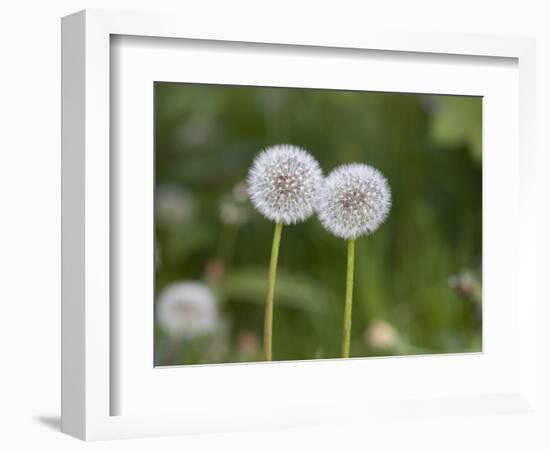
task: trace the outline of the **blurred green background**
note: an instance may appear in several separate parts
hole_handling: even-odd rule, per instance
[[[388,220],[375,234],[357,240],[351,352],[352,356],[370,356],[481,351],[482,168],[481,164],[482,106],[480,97],[469,97],[300,89],[155,83],[156,270],[156,309],[165,289],[182,280],[203,282],[214,295],[217,312],[208,331],[200,334],[173,332],[157,314],[155,333],[155,357],[157,365],[196,364],[262,360],[262,335],[268,266],[274,225],[250,207],[242,185],[253,159],[263,147],[286,142],[306,148],[318,160],[326,174],[341,163],[364,162],[379,168],[390,181],[394,204]],[[305,223],[283,228],[275,301],[273,349],[274,360],[338,358],[341,350],[346,266],[346,242],[328,234],[314,216]],[[201,308],[176,310],[186,320],[196,320]]]

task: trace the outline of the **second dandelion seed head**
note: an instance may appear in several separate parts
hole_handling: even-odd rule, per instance
[[[288,224],[303,222],[311,216],[314,212],[319,189],[322,185],[323,175],[318,162],[308,153],[299,147],[288,145],[277,145],[266,149],[257,156],[250,170],[248,180],[248,190],[250,199],[257,210],[267,218],[277,223]]]
[[[385,220],[391,208],[391,190],[385,177],[376,169],[365,164],[347,164],[336,169],[328,175],[319,194],[317,205],[319,218],[323,226],[330,232],[336,236],[345,239],[356,239],[361,236],[367,235],[375,231]]]
[[[169,285],[160,293],[157,303],[157,319],[160,327],[168,334],[174,337],[192,338],[211,333],[215,328],[218,321],[218,314],[216,300],[211,290],[205,285],[199,282],[191,281],[180,281]]]

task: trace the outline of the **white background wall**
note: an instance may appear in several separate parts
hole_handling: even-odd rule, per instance
[[[178,11],[207,19],[211,14],[231,16],[266,17],[285,26],[324,26],[327,33],[338,33],[339,27],[367,27],[371,24],[387,24],[388,28],[431,31],[454,31],[487,34],[531,36],[538,38],[538,204],[541,211],[539,225],[539,277],[548,276],[549,222],[550,177],[546,173],[550,165],[550,141],[547,129],[550,122],[550,13],[544,9],[545,1],[461,0],[450,1],[436,0],[299,2],[295,0],[215,2],[211,1],[73,0],[41,1],[22,0],[4,3],[0,9],[0,203],[1,207],[0,232],[0,449],[49,448],[63,449],[82,448],[86,444],[59,433],[60,287],[59,253],[60,230],[60,17],[83,8],[127,9],[145,11]],[[516,449],[550,449],[550,437],[541,442],[537,429],[541,426],[511,415],[498,417],[462,418],[407,422],[399,426],[377,427],[363,426],[301,429],[159,439],[92,443],[93,448],[110,449],[129,448],[144,449],[153,447],[186,449],[221,448],[337,448],[345,445],[354,448],[394,448],[398,435],[408,434],[411,448],[479,449],[483,448]],[[550,373],[548,357],[541,362],[547,381]],[[550,299],[548,287],[541,285],[541,298]],[[549,331],[541,330],[541,336],[548,342]],[[542,348],[540,354],[550,355],[550,349]],[[549,396],[547,387],[541,395]]]

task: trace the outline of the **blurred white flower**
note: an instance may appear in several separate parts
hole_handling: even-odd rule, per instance
[[[317,206],[319,218],[323,226],[334,235],[346,239],[354,239],[374,232],[385,220],[391,208],[391,191],[387,181],[380,171],[370,166],[363,164],[349,164],[337,168],[328,175],[320,192]]]
[[[264,150],[256,157],[249,172],[248,183],[248,190],[251,201],[257,210],[268,219],[278,223],[289,224],[301,222],[309,218],[313,213],[318,191],[322,183],[323,175],[318,163],[309,153],[299,147],[288,145],[277,145]]]
[[[168,184],[158,186],[156,190],[155,207],[156,216],[158,221],[165,225],[172,226],[188,223],[191,219],[193,215],[193,197],[189,192],[180,187],[175,185]]]
[[[222,223],[230,225],[241,225],[247,222],[248,218],[248,212],[246,208],[230,200],[226,200],[221,203],[220,208],[220,218]]]
[[[174,137],[176,145],[183,150],[189,150],[199,146],[207,144],[216,133],[215,124],[209,117],[194,116],[185,121],[180,127],[176,129]]]
[[[231,194],[223,197],[220,203],[220,219],[222,223],[229,225],[243,225],[249,220],[249,210],[246,203],[247,203],[248,195],[246,188],[246,184],[244,182],[240,182],[233,187]]]
[[[372,322],[365,332],[365,339],[368,345],[376,349],[383,350],[388,350],[396,347],[399,343],[399,337],[397,332],[393,326],[384,320],[379,319]]]
[[[481,279],[475,272],[468,270],[452,276],[448,278],[448,285],[458,293],[472,300],[481,302],[482,292]]]
[[[248,197],[246,182],[239,182],[233,187],[232,192],[233,199],[238,203],[244,203],[247,201]]]
[[[207,286],[199,282],[189,281],[180,281],[166,287],[159,295],[157,303],[157,320],[160,327],[167,333],[176,337],[196,337],[210,333],[215,330],[218,319],[218,314],[216,301],[212,292]]]

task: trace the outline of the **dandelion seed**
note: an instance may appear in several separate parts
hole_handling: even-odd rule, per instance
[[[179,338],[192,338],[211,333],[216,327],[218,320],[218,315],[216,301],[212,292],[207,286],[199,282],[187,281],[180,281],[168,286],[160,293],[157,303],[157,320],[160,327],[169,335]]]
[[[346,287],[342,357],[349,357],[350,349],[352,314],[353,284],[355,252],[355,239],[373,233],[384,221],[389,213],[391,206],[391,193],[389,185],[385,178],[376,168],[363,164],[348,164],[335,169],[326,179],[320,192],[316,207],[320,221],[327,230],[336,236],[348,240]]]

